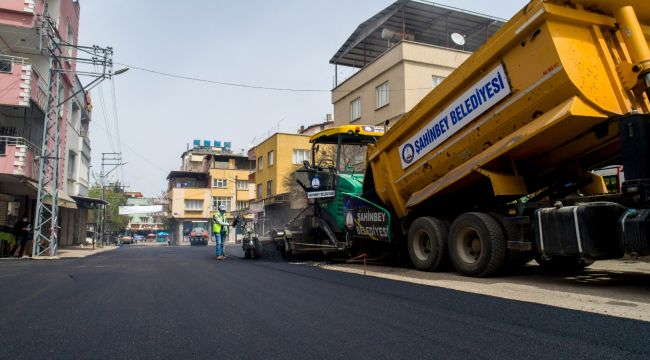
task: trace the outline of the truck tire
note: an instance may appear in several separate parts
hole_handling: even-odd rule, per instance
[[[464,275],[478,277],[486,277],[494,274],[501,270],[506,260],[506,242],[504,233],[498,222],[488,214],[471,212],[463,214],[456,219],[451,226],[448,247],[451,260],[457,271]]]
[[[416,269],[424,271],[434,271],[440,268],[446,255],[446,241],[448,234],[448,229],[444,222],[436,218],[430,217],[419,217],[409,227],[407,242],[408,253],[412,264]]]
[[[288,241],[287,239],[284,239],[281,245],[281,253],[283,260],[288,261],[292,260],[293,258],[293,253],[289,246]]]
[[[500,225],[504,234],[506,241],[524,241],[524,236],[523,232],[517,225],[505,220],[503,215],[495,213],[489,213]],[[506,249],[506,256],[505,265],[511,270],[524,266],[534,259],[534,253],[531,251],[519,251],[510,249]]]
[[[262,252],[262,247],[260,242],[258,238],[254,237],[253,240],[253,246],[250,251],[251,257],[253,259],[257,259],[261,258]]]

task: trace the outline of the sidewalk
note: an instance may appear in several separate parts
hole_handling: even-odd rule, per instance
[[[92,246],[84,245],[82,248],[81,246],[65,247],[59,248],[57,252],[57,256],[53,258],[51,257],[41,257],[36,259],[61,259],[80,258],[84,258],[93,255],[108,251],[114,250],[118,248],[117,246],[109,245],[104,245],[104,248],[95,246],[95,249],[93,250]]]
[[[376,265],[367,265],[365,272],[370,276],[422,285],[432,286],[514,300],[541,304],[563,308],[650,322],[650,293],[647,286],[650,275],[650,264],[634,260],[609,260],[599,261],[584,271],[571,275],[559,275],[545,274],[533,263],[523,267],[517,272],[492,278],[478,278],[464,277],[454,272],[424,272],[413,269]],[[364,275],[364,269],[362,264],[319,264],[323,269]]]

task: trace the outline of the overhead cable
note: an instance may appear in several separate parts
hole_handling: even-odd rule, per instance
[[[135,66],[128,64],[115,62],[115,64],[123,66],[140,71],[154,74],[167,77],[212,84],[235,87],[253,89],[274,91],[295,92],[321,93],[338,92],[349,92],[352,90],[340,89],[306,89],[286,87],[279,87],[255,85],[229,82],[220,81],[201,78],[190,76],[169,73],[151,69]],[[433,87],[425,87],[421,88],[397,89],[390,89],[387,91],[391,92],[423,90],[431,90]]]

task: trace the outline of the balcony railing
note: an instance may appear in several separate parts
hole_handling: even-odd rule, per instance
[[[37,3],[37,1],[33,0],[3,0],[3,4],[0,7],[0,9],[3,9],[19,13],[29,13],[34,14],[37,10],[37,4],[40,9],[43,5]]]
[[[32,66],[30,60],[26,58],[6,55],[0,55],[0,89],[4,89],[0,94],[0,104],[12,106],[17,106],[24,107],[28,106],[32,88],[30,85],[31,77],[31,70]]]
[[[4,136],[0,136],[0,155],[6,155],[6,146],[13,146],[20,145],[25,146],[28,150],[37,155],[41,154],[40,153],[40,148],[22,137]]]
[[[21,137],[4,136],[0,136],[0,173],[4,173],[25,176],[34,179],[38,177],[38,162],[36,159],[40,154],[40,148],[30,142],[26,139]]]

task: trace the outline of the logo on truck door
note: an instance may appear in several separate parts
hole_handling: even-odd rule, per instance
[[[434,149],[447,139],[509,95],[511,91],[504,67],[500,64],[472,86],[464,93],[456,99],[417,133],[399,147],[400,156],[403,169],[407,168],[413,163]]]
[[[344,225],[349,236],[361,237],[372,240],[383,241],[390,241],[389,231],[390,219],[388,212],[364,200],[347,195],[344,195],[343,199],[344,209]]]

